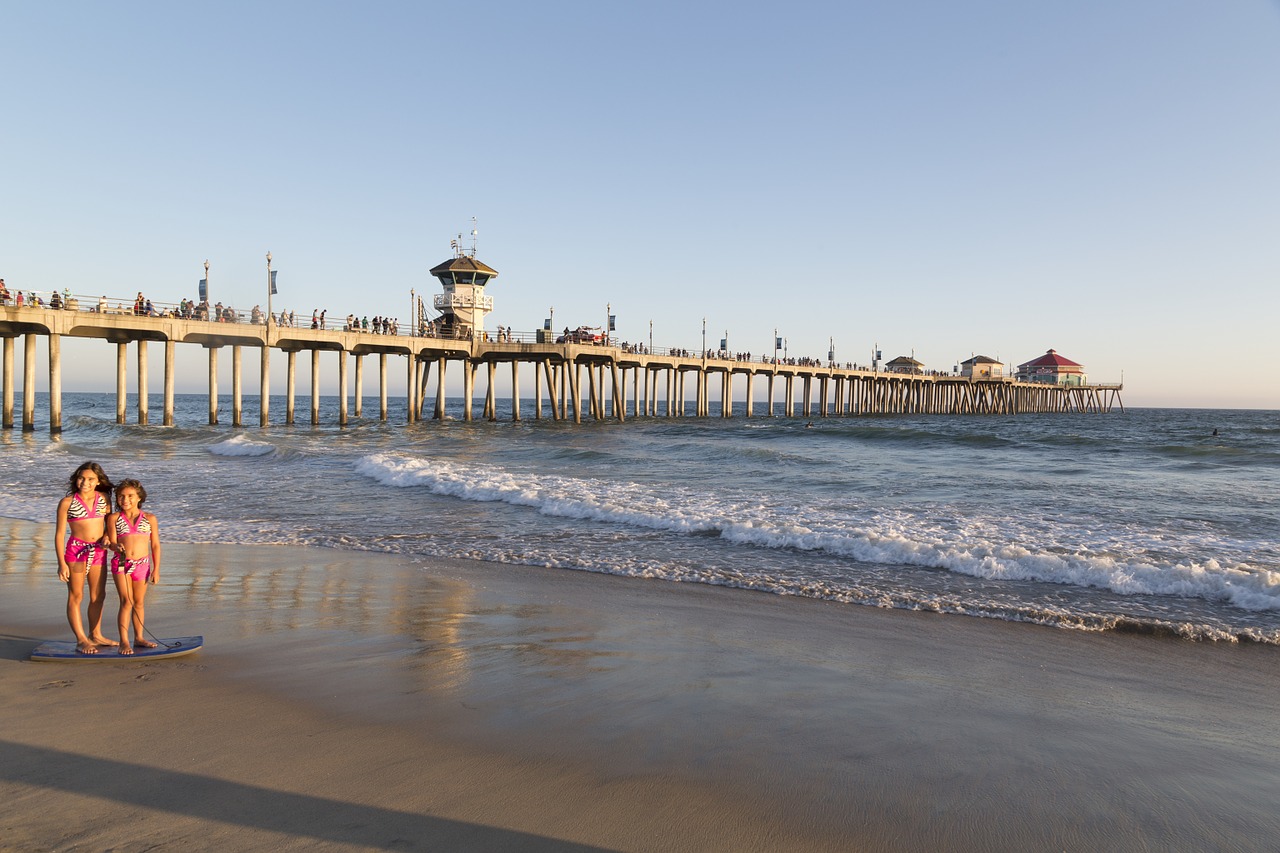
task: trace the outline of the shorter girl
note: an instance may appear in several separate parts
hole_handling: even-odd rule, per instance
[[[143,512],[141,508],[146,499],[146,491],[137,479],[124,479],[115,488],[117,511],[108,516],[106,530],[110,548],[116,553],[111,569],[120,599],[118,625],[120,633],[119,654],[130,655],[135,651],[129,640],[130,623],[134,630],[134,644],[144,648],[154,648],[157,644],[144,637],[144,601],[149,583],[158,583],[161,553],[158,522],[154,515]]]

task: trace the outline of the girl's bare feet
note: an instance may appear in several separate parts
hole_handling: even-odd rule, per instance
[[[134,645],[149,649],[155,648],[159,645],[152,641],[145,639],[138,639],[134,641]]]
[[[133,647],[127,643],[120,643],[117,650],[120,655],[133,655],[134,651]]]
[[[78,654],[91,655],[98,654],[98,647],[91,641],[86,640],[77,643],[76,650]]]

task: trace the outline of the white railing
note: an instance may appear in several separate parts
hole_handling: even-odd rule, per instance
[[[10,289],[0,296],[0,307],[75,310],[79,312],[257,325],[265,325],[266,312],[259,308],[246,310],[223,306],[221,319],[210,319],[205,311],[190,300],[174,303],[143,300],[141,310],[136,307],[136,299],[73,294],[66,290],[60,292]],[[651,347],[642,343],[631,343],[612,336],[597,342],[579,342],[581,346],[616,347],[629,354],[728,361],[779,366],[871,371],[870,367],[849,362],[841,363],[806,357],[780,357],[713,350],[703,352],[697,348]],[[434,334],[430,324],[414,332],[396,318],[375,318],[381,321],[375,329],[372,318],[358,317],[349,325],[346,317],[337,320],[313,318],[281,310],[273,316],[276,327],[437,338],[466,339],[463,335],[445,336]],[[498,330],[475,333],[476,340],[494,344],[538,344],[563,340],[563,335],[546,330],[527,332],[502,327]],[[437,308],[470,303],[461,297],[437,294],[435,301]],[[945,378],[971,378],[950,372],[928,371],[918,375]],[[1004,374],[969,381],[1017,381],[1012,374]],[[1085,382],[1081,387],[1121,387],[1122,382]],[[485,296],[482,307],[492,310],[492,297]]]
[[[140,307],[136,299],[78,294],[62,291],[9,290],[6,295],[0,295],[0,307],[37,308],[47,310],[68,310],[107,315],[120,315],[259,325],[265,325],[267,312],[259,307],[247,310],[223,305],[218,312],[218,302],[210,310],[188,299],[177,303],[143,300]],[[322,323],[317,315],[313,326],[312,317],[298,316],[295,312],[281,311],[273,315],[276,326],[282,327],[337,331],[360,331],[372,334],[388,334],[383,328],[400,330],[401,324],[398,318],[379,317],[379,328],[375,330],[369,317],[357,318],[355,325],[349,325],[346,318],[335,320],[326,317]]]

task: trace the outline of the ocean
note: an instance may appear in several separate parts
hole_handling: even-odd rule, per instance
[[[655,583],[715,584],[757,594],[820,598],[858,606],[909,609],[1045,625],[1071,630],[1149,633],[1196,640],[1280,644],[1280,412],[1137,408],[1108,414],[814,418],[744,417],[662,418],[575,424],[532,419],[532,400],[522,402],[523,421],[461,421],[459,400],[451,401],[448,420],[405,424],[403,399],[390,401],[390,421],[377,421],[377,398],[365,399],[365,417],[337,428],[337,398],[322,398],[321,426],[229,427],[230,397],[221,403],[223,426],[208,426],[205,395],[178,395],[175,427],[116,425],[114,394],[63,394],[63,435],[48,436],[44,395],[38,395],[37,431],[0,433],[0,475],[8,517],[49,522],[71,472],[82,460],[99,460],[114,481],[133,476],[145,485],[165,541],[298,545],[349,552],[356,572],[361,552],[386,552],[424,560],[445,557],[648,578]],[[166,583],[181,583],[182,566],[166,565]],[[255,401],[245,400],[245,422],[257,424]],[[272,399],[272,416],[283,419],[284,397]],[[160,420],[161,399],[151,396],[151,419]]]

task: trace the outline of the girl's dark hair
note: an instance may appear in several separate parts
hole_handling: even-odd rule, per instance
[[[140,507],[145,503],[147,496],[146,490],[138,480],[134,479],[125,479],[115,486],[115,492],[118,511],[119,507],[119,496],[122,491],[127,488],[132,488],[138,493],[138,506]]]
[[[95,473],[99,481],[95,491],[110,494],[114,487],[100,465],[96,462],[88,461],[81,464],[70,477],[67,495],[71,496],[79,491],[78,481],[82,473],[87,470]]]

